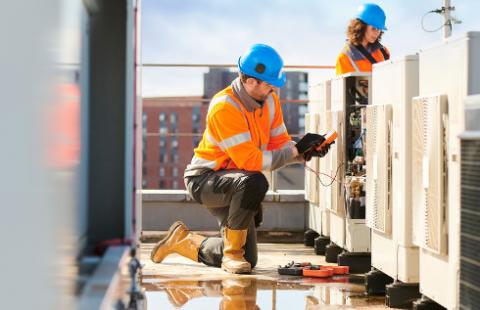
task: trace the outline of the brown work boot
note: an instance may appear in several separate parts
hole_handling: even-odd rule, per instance
[[[251,273],[251,264],[244,259],[244,246],[246,242],[247,233],[247,229],[243,230],[233,230],[225,227],[224,234],[224,245],[222,263],[222,269],[231,273]]]
[[[204,236],[191,233],[185,224],[180,221],[176,221],[170,228],[166,237],[161,240],[156,244],[151,253],[151,260],[156,263],[160,263],[168,255],[172,253],[177,253],[198,263],[198,253],[201,243],[205,240]]]

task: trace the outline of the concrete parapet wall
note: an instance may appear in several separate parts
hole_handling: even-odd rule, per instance
[[[167,230],[172,223],[177,220],[183,220],[192,230],[205,231],[218,230],[218,225],[214,217],[209,213],[207,209],[193,200],[186,191],[180,190],[142,190],[143,207],[142,222],[143,231],[158,231]],[[304,197],[304,191],[300,190],[281,190],[274,192],[268,192],[263,203],[264,212],[263,219],[263,225],[258,229],[261,231],[304,231],[306,226],[306,220],[308,204]]]

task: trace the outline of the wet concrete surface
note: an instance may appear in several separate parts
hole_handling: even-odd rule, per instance
[[[372,297],[366,296],[362,275],[339,276],[323,279],[278,275],[276,267],[292,261],[301,262],[308,261],[314,264],[327,265],[323,256],[314,255],[313,249],[300,244],[259,244],[259,260],[258,265],[250,275],[232,275],[218,268],[208,267],[174,254],[167,257],[163,263],[157,264],[150,261],[149,255],[154,243],[143,243],[141,247],[140,260],[144,265],[141,278],[142,287],[146,290],[147,304],[148,309],[286,309],[393,309],[385,307],[385,297]]]

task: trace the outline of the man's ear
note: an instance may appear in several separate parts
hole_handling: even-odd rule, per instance
[[[251,86],[255,86],[257,81],[253,78],[247,78],[246,83],[247,85]]]

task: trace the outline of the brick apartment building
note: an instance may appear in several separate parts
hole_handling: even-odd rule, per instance
[[[183,178],[183,172],[193,156],[193,149],[198,145],[205,127],[205,121],[208,105],[203,98],[199,97],[167,97],[143,98],[143,188],[184,189]]]

